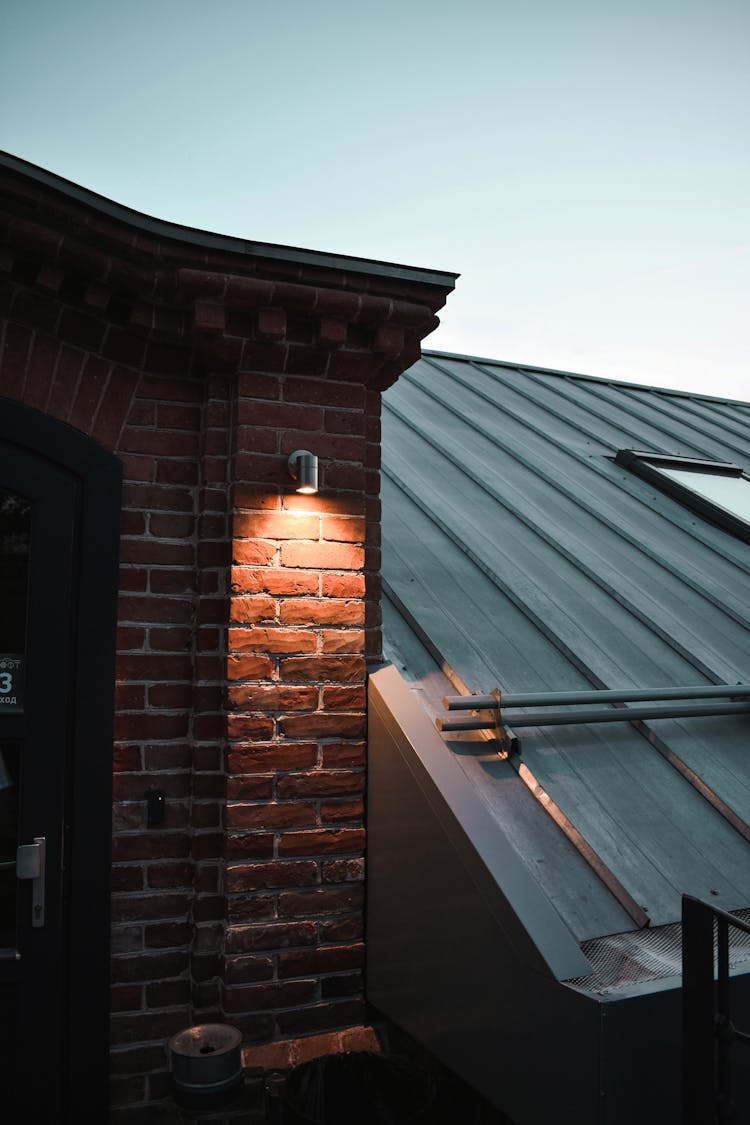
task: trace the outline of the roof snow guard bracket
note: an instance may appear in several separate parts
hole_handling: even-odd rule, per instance
[[[454,732],[485,731],[497,742],[498,757],[506,758],[521,751],[520,742],[513,732],[507,726],[501,710],[501,693],[498,688],[489,695],[476,694],[465,696],[457,696],[445,697],[442,702],[447,711],[470,711],[470,716],[454,719],[439,717],[435,720],[437,728],[442,734],[450,734]]]
[[[681,688],[600,690],[503,695],[498,688],[489,695],[476,694],[443,698],[443,704],[447,711],[472,711],[473,716],[465,719],[436,718],[437,729],[443,734],[479,730],[489,731],[498,740],[502,757],[520,751],[520,745],[513,731],[518,728],[610,722],[631,722],[640,720],[738,714],[750,714],[750,684],[731,685],[703,685]],[[504,712],[504,707],[539,708],[544,709],[510,713]],[[597,709],[586,709],[600,703],[615,705]],[[654,706],[656,702],[679,701],[668,706]],[[562,710],[545,710],[554,706],[566,708]],[[481,711],[494,713],[482,717]],[[716,702],[727,699],[731,702]]]

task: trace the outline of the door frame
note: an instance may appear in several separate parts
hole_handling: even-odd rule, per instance
[[[72,608],[72,646],[68,656],[73,665],[70,715],[67,834],[68,841],[66,926],[61,949],[67,983],[63,1028],[69,1044],[66,1120],[86,1120],[91,1114],[105,1116],[109,1101],[109,1028],[112,759],[114,716],[115,652],[122,466],[118,458],[75,428],[11,400],[0,398],[0,440],[47,462],[75,479],[77,497],[75,557],[77,570]]]

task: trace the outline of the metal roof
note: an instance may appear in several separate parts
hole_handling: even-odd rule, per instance
[[[750,682],[750,545],[702,517],[613,460],[621,448],[750,465],[750,404],[428,351],[383,397],[383,558],[385,649],[435,714],[443,691],[555,692],[596,688],[657,688]],[[501,762],[490,743],[457,737],[450,745],[505,833],[579,941],[637,927],[639,910],[653,926],[678,922],[683,892],[730,910],[750,907],[750,715],[726,715],[523,729],[519,758]]]

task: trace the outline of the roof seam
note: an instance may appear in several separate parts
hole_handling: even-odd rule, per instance
[[[725,679],[696,656],[692,650],[661,626],[644,610],[637,607],[635,603],[585,564],[580,557],[544,529],[540,523],[511,504],[477,472],[471,469],[466,461],[460,463],[455,455],[397,408],[390,402],[389,409],[426,442],[459,471],[463,473],[512,517],[520,522],[550,548],[606,595],[619,604],[631,617],[656,636],[669,648],[710,681],[724,683]],[[549,479],[542,477],[554,489],[565,494],[557,484]],[[476,430],[472,423],[464,418],[468,425]],[[567,498],[577,505],[577,500],[573,497]],[[431,395],[424,387],[423,393]]]
[[[514,369],[521,371],[591,382],[618,387],[626,387],[642,392],[670,396],[685,397],[699,401],[706,401],[740,406],[750,409],[750,403],[746,400],[737,400],[722,396],[713,396],[702,393],[628,382],[627,380],[609,379],[587,374],[499,360],[489,357],[481,357],[432,349],[423,349],[422,354],[424,358],[439,356],[460,361],[468,361]]]
[[[665,518],[682,533],[693,539],[697,537],[706,549],[720,555],[723,561],[728,561],[744,573],[750,573],[750,566],[734,556],[729,556],[706,536],[702,528],[699,534],[691,527],[690,531],[673,518],[672,510],[666,510],[666,505],[657,509],[658,516]],[[543,409],[572,428],[603,445],[608,444],[592,429],[587,429],[571,421],[569,417],[545,403]],[[467,380],[429,360],[430,365],[486,401],[496,405],[496,401]],[[572,448],[556,441],[556,447],[569,456],[592,470],[604,481],[611,483],[606,473],[597,465],[587,461]],[[554,441],[551,436],[505,403],[502,408],[507,414],[545,440]],[[503,381],[496,372],[484,372],[490,377],[498,381],[503,386],[529,401],[535,402],[528,393]],[[643,504],[643,499],[637,488],[629,481],[623,486],[635,503]],[[556,387],[555,392],[578,408],[579,403]],[[413,368],[402,376],[402,381],[414,382]],[[605,415],[591,410],[596,418],[609,422]],[[627,430],[622,431],[630,436],[639,437]],[[389,405],[386,395],[384,404]],[[615,448],[613,444],[612,449],[614,458]]]

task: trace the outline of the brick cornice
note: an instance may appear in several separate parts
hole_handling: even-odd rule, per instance
[[[435,314],[452,288],[455,275],[246,242],[147,218],[7,156],[0,160],[0,220],[3,244],[2,269],[22,279],[24,283],[132,332],[178,348],[193,347],[199,368],[228,372],[242,367],[248,341],[272,347],[272,370],[294,374],[306,373],[305,349],[311,354],[311,375],[360,381],[373,390],[382,390],[419,357],[421,341],[439,324]]]

